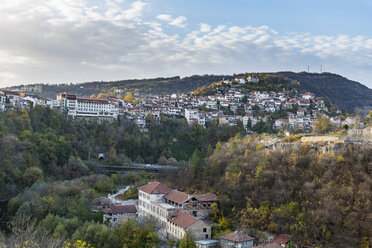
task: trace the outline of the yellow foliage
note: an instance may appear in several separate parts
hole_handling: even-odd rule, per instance
[[[334,158],[335,157],[335,153],[333,149],[329,154],[328,158],[329,157],[330,158]]]
[[[319,153],[318,156],[318,161],[322,161],[321,160],[324,156],[325,153],[323,152],[321,153]]]
[[[97,95],[97,98],[103,98],[107,99],[108,98],[108,94],[103,93],[99,93],[101,94]]]
[[[256,150],[259,151],[257,150],[262,150],[263,148],[264,147],[260,144],[256,146]]]
[[[339,155],[338,157],[337,155],[337,161],[338,163],[343,162],[345,162],[345,160],[343,156]]]
[[[246,149],[244,155],[246,158],[251,152],[251,150],[250,149]]]
[[[87,247],[91,248],[95,248],[92,245],[87,243],[87,242],[79,240],[78,240],[73,243],[69,242],[64,242],[64,246],[62,248],[89,248]]]
[[[129,102],[132,103],[133,101],[133,97],[132,93],[128,93],[124,98],[124,100]]]

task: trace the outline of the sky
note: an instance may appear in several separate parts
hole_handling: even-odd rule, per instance
[[[301,71],[320,72],[322,65],[322,70],[339,74],[372,87],[372,0],[192,0],[57,0],[0,0],[0,87],[23,84],[40,83],[77,83],[93,81],[107,81],[136,78],[144,78],[174,76],[188,76],[198,74],[228,74],[248,72]]]

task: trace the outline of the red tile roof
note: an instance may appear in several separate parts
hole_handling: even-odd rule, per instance
[[[291,237],[291,235],[285,234],[279,234],[273,238],[271,242],[273,243],[286,244],[290,241]]]
[[[138,188],[138,190],[140,190],[149,194],[165,194],[169,193],[172,189],[165,185],[165,184],[155,181],[156,182],[151,182]]]
[[[195,217],[181,211],[177,211],[173,213],[167,218],[167,219],[171,222],[185,229],[192,225],[194,223],[199,220],[199,219]]]
[[[234,231],[236,232],[232,232],[225,235],[220,236],[220,240],[221,239],[232,241],[236,243],[244,242],[248,241],[252,241],[256,239],[252,237],[251,237],[240,231]]]
[[[164,198],[177,203],[180,204],[184,203],[185,202],[189,199],[189,195],[185,193],[181,192],[177,190],[173,190],[168,193],[168,194],[164,196]]]
[[[208,201],[206,202],[212,201],[216,202],[218,201],[218,197],[215,194],[209,193],[205,194],[194,195],[195,198],[200,201]]]
[[[105,214],[112,213],[110,214],[127,213],[136,213],[137,211],[135,205],[122,205],[118,204],[118,205],[111,206],[110,208],[107,208],[103,210]]]

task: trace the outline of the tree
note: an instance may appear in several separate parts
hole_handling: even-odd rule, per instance
[[[87,175],[87,174],[89,171],[89,169],[85,164],[80,158],[71,157],[68,161],[63,167],[64,174],[65,178],[70,179],[83,176],[83,175]]]
[[[97,95],[97,98],[100,98],[107,99],[109,95],[104,93],[101,93]]]
[[[118,233],[121,239],[123,248],[150,248],[155,247],[159,243],[159,239],[158,235],[154,232],[153,225],[149,224],[140,225],[137,221],[130,219],[123,223],[121,227],[119,228]]]
[[[193,175],[196,176],[199,172],[204,162],[204,160],[202,152],[198,149],[196,148],[193,153],[191,159],[191,166]]]
[[[26,186],[30,186],[34,184],[36,181],[44,179],[43,178],[43,172],[40,168],[36,167],[32,167],[27,169],[26,170],[23,176],[23,182],[24,182]]]
[[[313,131],[317,133],[321,133],[323,134],[331,131],[333,127],[328,117],[324,116],[319,116],[314,123]]]
[[[182,238],[178,247],[179,248],[197,248],[196,244],[194,240],[191,235],[190,236],[187,232],[186,235]]]
[[[252,122],[250,117],[247,122],[247,129],[249,129],[249,131],[252,127]]]
[[[133,103],[133,97],[132,93],[128,93],[124,98],[124,100],[128,102]]]

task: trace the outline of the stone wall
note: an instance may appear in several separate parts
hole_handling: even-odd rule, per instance
[[[197,221],[189,227],[187,228],[187,232],[196,240],[204,240],[211,239],[211,225],[206,222],[202,220],[199,220]],[[206,232],[202,232],[204,228]]]
[[[301,138],[301,142],[314,143],[325,143],[329,142],[330,143],[334,143],[343,142],[343,139],[341,137],[333,136],[306,136],[308,137],[303,137]]]
[[[352,129],[348,130],[348,133],[347,138],[351,140],[367,141],[371,141],[372,143],[372,127],[367,127],[363,129]]]

